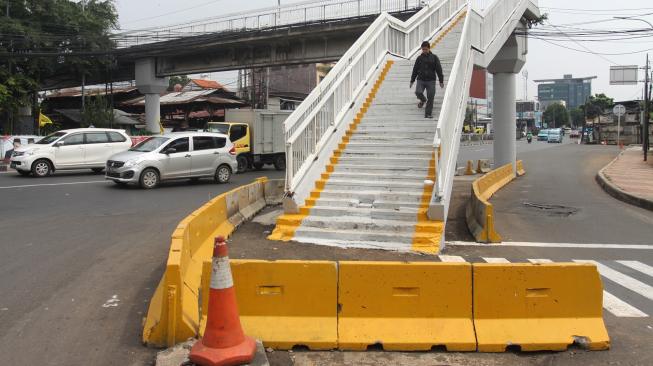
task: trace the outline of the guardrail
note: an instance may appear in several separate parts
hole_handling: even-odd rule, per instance
[[[287,25],[326,21],[336,19],[365,16],[389,12],[407,11],[421,8],[423,1],[416,0],[313,0],[279,6],[228,14],[165,27],[148,28],[136,30],[130,30],[113,35],[120,47],[125,47],[156,42],[209,33],[235,31],[252,30],[278,27]]]
[[[309,95],[299,107],[285,120],[287,170],[286,179],[286,187],[289,192],[294,192],[335,131],[339,128],[360,94],[383,60],[388,54],[408,58],[416,54],[422,41],[431,38],[467,3],[463,0],[438,0],[431,2],[405,22],[384,13],[366,30],[341,58],[327,76]]]

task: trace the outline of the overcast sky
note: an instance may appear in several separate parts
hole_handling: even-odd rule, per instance
[[[642,95],[642,86],[609,86],[609,66],[614,65],[644,65],[646,53],[642,52],[628,55],[596,55],[588,52],[603,53],[626,53],[650,49],[653,57],[653,37],[636,40],[629,40],[598,42],[555,41],[559,46],[537,39],[529,39],[529,52],[525,68],[528,72],[528,95],[530,99],[537,93],[537,86],[531,80],[550,78],[559,78],[566,74],[573,74],[574,77],[597,76],[592,85],[593,93],[604,93],[618,100],[634,99]],[[116,0],[122,29],[136,29],[154,26],[160,26],[270,6],[276,6],[278,0],[139,0]],[[549,14],[548,22],[554,25],[574,26],[579,28],[609,30],[642,28],[647,27],[646,23],[630,20],[614,20],[613,16],[638,16],[653,23],[653,4],[652,0],[539,0],[541,11]],[[226,83],[234,83],[234,72],[225,74],[215,73],[209,77]],[[524,98],[524,79],[521,75],[518,79],[518,98]],[[298,0],[281,0],[281,4],[290,4]],[[561,46],[583,50],[579,52],[559,47]]]

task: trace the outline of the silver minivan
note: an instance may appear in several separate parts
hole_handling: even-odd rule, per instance
[[[172,133],[159,136],[154,136],[136,145],[127,151],[111,156],[106,164],[106,178],[120,185],[135,183],[146,189],[155,188],[161,181],[185,179],[195,180],[211,176],[217,183],[228,183],[233,172],[237,171],[236,151],[228,136],[223,134],[202,132],[186,132],[184,133]]]

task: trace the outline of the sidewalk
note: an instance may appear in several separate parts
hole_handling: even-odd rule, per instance
[[[644,162],[641,147],[631,147],[623,151],[618,157],[605,167],[597,174],[596,178],[598,182],[608,193],[616,198],[626,202],[646,209],[653,210],[653,154],[649,153],[649,158],[647,162]]]

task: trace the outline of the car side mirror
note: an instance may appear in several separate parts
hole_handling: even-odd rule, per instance
[[[168,155],[174,153],[176,153],[177,150],[174,148],[167,148],[164,150],[164,154]]]
[[[60,141],[58,142],[57,142],[52,146],[56,147],[59,147],[64,145],[64,142]]]

